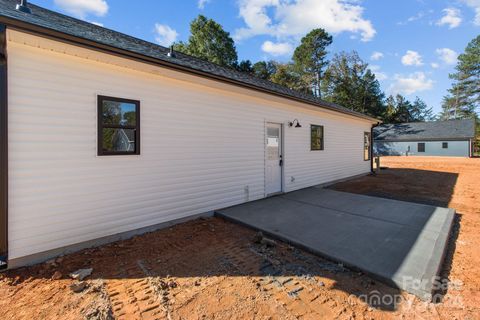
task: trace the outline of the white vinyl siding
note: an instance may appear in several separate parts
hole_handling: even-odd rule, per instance
[[[470,153],[470,141],[448,141],[448,144],[448,148],[443,148],[443,143],[447,141],[423,141],[405,142],[407,141],[399,142],[391,142],[377,141],[374,143],[375,153],[377,154],[386,156],[389,155],[407,155],[407,150],[409,156],[441,156],[464,157],[469,157]],[[425,152],[417,152],[419,143],[425,143]]]
[[[285,192],[368,172],[371,165],[363,160],[363,133],[370,130],[371,122],[338,113],[316,109],[283,99],[270,99],[270,95],[243,93],[231,85],[222,85],[223,89],[207,85],[208,81],[187,81],[181,73],[175,78],[96,61],[96,52],[90,52],[90,59],[9,41],[8,46],[9,110],[9,259],[16,258],[221,208],[265,197],[265,122],[284,123],[285,168]],[[141,155],[97,157],[97,95],[115,96],[141,101]],[[310,152],[310,122],[325,127],[325,147],[323,152]],[[299,118],[302,128],[288,128],[287,122]],[[137,63],[139,69],[158,68]],[[36,37],[23,35],[24,39]]]

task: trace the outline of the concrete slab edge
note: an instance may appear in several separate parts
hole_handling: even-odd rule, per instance
[[[434,292],[433,288],[422,288],[418,289],[414,287],[401,288],[401,282],[394,279],[387,278],[360,268],[349,263],[320,251],[313,249],[294,239],[273,231],[267,231],[256,227],[239,219],[222,214],[221,212],[215,211],[214,215],[224,219],[247,227],[256,231],[260,231],[270,237],[277,239],[311,253],[319,256],[333,262],[342,264],[346,267],[353,271],[360,271],[366,274],[372,278],[396,289],[405,291],[415,295],[425,301],[432,301]],[[442,227],[442,231],[440,233],[439,239],[436,243],[432,257],[439,257],[430,263],[430,267],[436,268],[434,275],[438,276],[442,270],[443,262],[445,258],[448,241],[450,237],[451,228],[453,224],[453,219],[456,211],[450,208],[449,216]]]
[[[266,236],[270,237],[296,247],[310,253],[321,257],[332,262],[341,264],[345,267],[349,269],[354,272],[358,272],[360,271],[374,279],[386,284],[396,289],[404,290],[398,287],[397,283],[389,279],[362,269],[343,260],[336,257],[331,256],[322,252],[311,248],[301,242],[289,237],[273,231],[264,230],[256,227],[239,219],[222,214],[221,212],[215,211],[215,216],[226,220],[243,226],[253,230],[262,232]]]
[[[434,248],[433,260],[430,265],[434,268],[434,273],[437,277],[441,275],[442,270],[448,250],[448,246],[451,239],[451,234],[455,219],[456,213],[455,209],[449,209],[448,217],[445,221],[439,236]],[[432,298],[434,298],[434,295],[439,292],[439,288],[432,287],[431,290]]]
[[[455,216],[455,209],[448,208],[449,211],[439,233],[438,239],[435,243],[431,257],[425,269],[425,273],[433,274],[434,279],[430,279],[426,278],[422,279],[422,284],[414,285],[411,283],[406,287],[401,289],[407,292],[415,295],[421,298],[422,300],[431,302],[435,300],[435,294],[439,291],[435,286],[434,281],[441,280],[435,277],[440,276],[447,251],[451,232]],[[401,278],[395,279],[392,280],[397,283],[397,287],[402,287],[403,282]],[[428,269],[431,272],[427,272]]]

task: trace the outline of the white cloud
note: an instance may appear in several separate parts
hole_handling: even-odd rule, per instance
[[[235,38],[239,40],[258,35],[267,35],[274,36],[278,38],[293,37],[297,38],[304,35],[311,30],[320,27],[331,33],[351,32],[360,34],[362,41],[368,41],[372,39],[376,32],[371,22],[363,18],[363,14],[364,8],[359,5],[359,0],[324,0],[320,1],[316,0],[239,0],[239,12],[240,16],[244,21],[247,27],[238,29],[235,31]]]
[[[480,26],[480,0],[462,0],[460,1],[464,3],[468,6],[474,9],[476,15],[474,20],[474,24]]]
[[[461,23],[462,22],[461,13],[459,9],[453,8],[447,8],[442,10],[444,12],[444,16],[439,20],[438,20],[436,24],[440,26],[447,25],[448,25],[450,30],[451,29],[458,27]]]
[[[407,66],[419,66],[423,65],[422,59],[421,55],[417,52],[416,51],[408,50],[404,56],[401,59],[402,64],[406,65]]]
[[[374,52],[373,52],[370,58],[373,61],[377,61],[383,58],[384,56],[385,55],[381,52],[376,51]]]
[[[376,79],[380,81],[387,80],[388,78],[387,74],[383,72],[378,71],[373,73],[375,73],[375,75]]]
[[[293,50],[293,48],[291,44],[287,43],[274,43],[270,41],[265,41],[262,45],[261,50],[273,56],[280,56],[290,54]]]
[[[369,68],[375,75],[376,79],[380,81],[386,80],[388,79],[388,75],[380,70],[381,68],[380,66],[376,65],[370,65]]]
[[[107,13],[109,8],[107,2],[104,0],[54,0],[55,4],[63,10],[76,16],[83,19],[88,15],[91,14],[98,16],[103,16]]]
[[[424,72],[417,72],[407,76],[395,75],[395,79],[394,83],[390,86],[389,91],[392,94],[396,94],[398,93],[403,94],[410,95],[417,92],[429,90],[433,88],[434,80],[428,79]]]
[[[177,31],[168,26],[168,25],[156,23],[155,26],[155,41],[161,45],[166,47],[169,46],[177,39],[178,35]]]
[[[458,54],[453,50],[448,48],[442,48],[440,49],[436,49],[436,53],[439,57],[439,59],[448,65],[454,65],[457,61]]]
[[[397,25],[406,25],[413,22],[424,20],[424,18],[425,18],[432,15],[434,12],[435,11],[431,9],[427,11],[421,11],[416,14],[417,15],[411,16],[406,20],[397,23]]]
[[[198,8],[200,9],[204,9],[205,5],[209,3],[212,0],[198,0]]]
[[[92,21],[89,22],[91,23],[98,26],[102,27],[105,25],[103,23]]]
[[[420,12],[413,16],[409,17],[406,21],[399,22],[396,24],[401,25],[405,25],[411,22],[413,22],[422,19],[426,14],[422,11],[420,11]]]
[[[426,14],[422,11],[421,11],[415,15],[408,18],[407,21],[410,22],[416,21],[422,19],[425,15]]]
[[[431,63],[431,67],[435,69],[439,68],[441,66],[437,63]]]

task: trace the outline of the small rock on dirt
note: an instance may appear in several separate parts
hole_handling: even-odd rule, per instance
[[[79,283],[74,283],[70,285],[70,289],[75,293],[79,293],[83,291],[87,286],[88,285],[84,282],[77,282]]]
[[[47,268],[48,267],[57,267],[57,264],[55,259],[50,259],[52,260],[49,260],[45,262]]]
[[[55,271],[51,278],[53,280],[57,280],[61,279],[63,275],[62,274],[61,272],[57,271]]]
[[[261,241],[261,244],[266,246],[267,247],[274,247],[276,246],[276,242],[273,240],[267,238],[263,238]]]
[[[72,279],[76,279],[81,281],[85,279],[86,277],[90,276],[93,271],[93,269],[92,268],[89,268],[85,269],[80,269],[76,271],[71,273],[70,276]]]
[[[264,237],[262,232],[257,232],[254,236],[252,240],[253,240],[254,243],[260,244],[262,240]]]
[[[276,246],[276,242],[273,240],[269,239],[264,236],[262,232],[257,232],[259,233],[256,233],[252,240],[254,243],[263,245],[267,247],[274,247]]]

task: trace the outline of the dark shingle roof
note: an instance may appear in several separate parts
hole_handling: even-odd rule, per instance
[[[378,141],[408,141],[431,140],[463,140],[473,138],[475,137],[475,119],[469,119],[467,120],[452,120],[446,121],[424,122],[380,125],[374,129],[374,138]]]
[[[29,3],[32,13],[28,14],[15,10],[17,0],[0,0],[0,22],[24,28],[39,27],[43,30],[58,32],[62,34],[104,45],[154,59],[159,63],[177,66],[192,72],[201,72],[220,80],[224,80],[266,92],[301,101],[319,107],[336,111],[371,120],[376,120],[366,115],[335,104],[326,102],[311,96],[238,71],[211,63],[185,54],[177,53],[174,59],[167,56],[168,49],[164,47],[105,28],[51,11]]]

